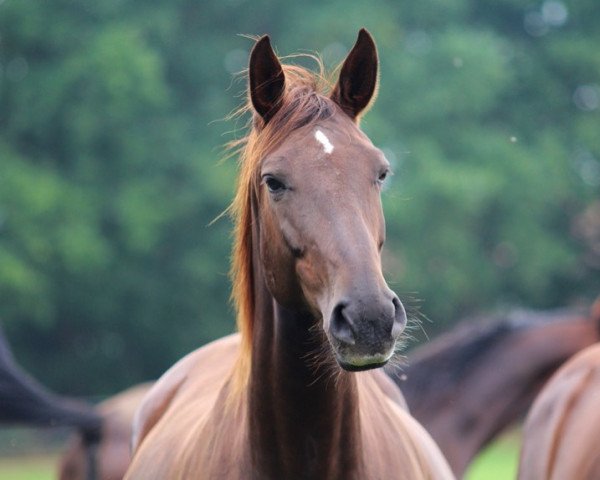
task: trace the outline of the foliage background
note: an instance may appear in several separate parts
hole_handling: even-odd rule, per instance
[[[235,183],[235,162],[220,162],[222,144],[242,134],[240,123],[221,121],[239,102],[245,85],[232,75],[245,67],[252,41],[237,34],[270,34],[280,54],[318,50],[328,65],[335,67],[352,45],[359,27],[366,26],[377,39],[382,62],[379,100],[364,120],[363,127],[393,163],[395,173],[384,195],[388,232],[386,275],[402,297],[420,299],[421,310],[433,321],[424,325],[431,334],[472,313],[513,305],[547,308],[592,300],[600,291],[600,5],[596,0],[558,1],[477,0],[276,2],[262,0],[144,1],[0,0],[0,320],[22,365],[61,393],[102,396],[144,379],[155,378],[184,353],[235,328],[228,298],[229,221],[209,222],[228,206]]]

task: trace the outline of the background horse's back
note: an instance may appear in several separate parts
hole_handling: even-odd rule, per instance
[[[523,443],[520,461],[519,480],[561,480],[566,479],[589,480],[597,480],[600,476],[600,344],[596,344],[579,353],[562,367],[543,390],[535,402],[527,418],[523,432]]]

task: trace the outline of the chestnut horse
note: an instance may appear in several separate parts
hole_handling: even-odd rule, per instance
[[[523,432],[523,442],[519,467],[519,480],[560,480],[564,479],[595,480],[600,478],[600,342],[579,353],[566,363],[551,379],[536,399],[527,417]],[[597,302],[597,310],[600,317],[600,302]]]
[[[426,428],[445,455],[455,475],[461,478],[475,455],[508,426],[522,419],[539,391],[554,372],[573,355],[600,339],[600,299],[591,312],[564,309],[552,311],[514,311],[497,318],[466,322],[423,346],[408,353],[408,366],[388,371],[402,390],[412,415]]]
[[[281,65],[265,35],[254,45],[249,62],[249,105],[253,112],[253,124],[241,152],[241,173],[233,206],[237,225],[233,264],[234,295],[241,339],[233,335],[212,343],[186,356],[160,379],[143,402],[133,427],[134,457],[125,478],[130,480],[175,479],[439,479],[454,478],[445,460],[427,432],[403,409],[401,393],[380,368],[391,358],[406,321],[405,309],[383,279],[380,255],[385,236],[380,191],[390,164],[359,128],[358,120],[376,92],[378,63],[376,46],[364,28],[341,68],[339,80],[327,96],[318,84],[321,77],[299,67]]]
[[[434,438],[457,477],[462,477],[472,459],[503,430],[522,419],[545,382],[566,360],[582,349],[600,340],[600,298],[594,311],[567,309],[544,311],[515,310],[498,316],[467,320],[432,341],[409,351],[407,365],[390,367],[387,371],[400,387],[412,414]],[[129,440],[134,411],[152,385],[148,383],[133,387],[101,403],[98,408],[103,417],[102,439],[98,449],[98,471],[100,480],[122,480],[129,463]],[[71,442],[61,461],[60,480],[85,480],[86,450],[77,436]]]

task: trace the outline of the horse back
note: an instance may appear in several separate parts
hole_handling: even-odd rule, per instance
[[[600,434],[600,344],[595,344],[576,355],[560,369],[544,388],[534,403],[525,423],[519,470],[519,480],[556,480],[569,478],[581,480],[600,478],[600,450],[597,445]]]

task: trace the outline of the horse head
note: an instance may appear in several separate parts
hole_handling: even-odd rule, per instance
[[[251,54],[249,68],[250,99],[254,112],[253,124],[258,138],[263,137],[261,157],[254,174],[254,201],[252,207],[261,262],[267,287],[274,298],[283,308],[309,312],[311,317],[318,319],[339,365],[346,370],[362,370],[382,366],[393,356],[396,341],[406,325],[406,313],[398,297],[388,286],[382,273],[381,253],[385,238],[385,225],[381,201],[381,187],[391,168],[384,155],[359,128],[360,116],[373,100],[377,87],[378,58],[375,42],[364,28],[342,66],[338,80],[328,95],[322,95],[293,77],[293,69],[282,67],[266,35],[257,42]]]

